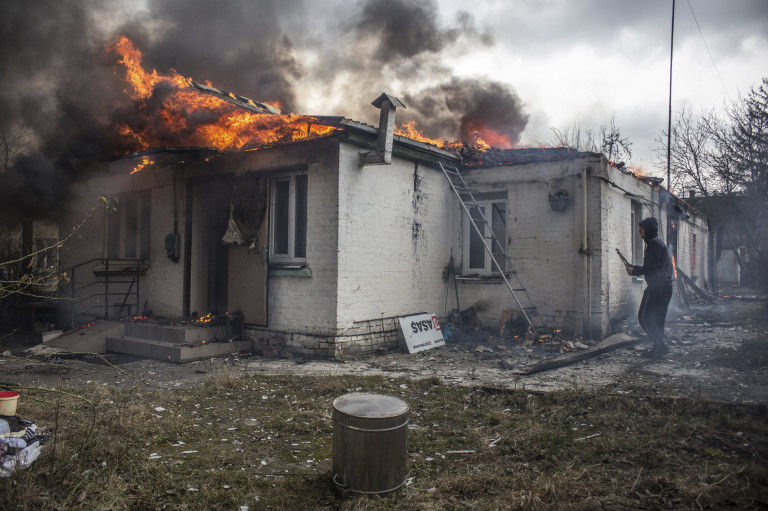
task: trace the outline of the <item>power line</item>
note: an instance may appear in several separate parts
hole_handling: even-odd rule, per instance
[[[711,61],[725,93],[728,98],[732,101],[721,75],[710,50],[707,43],[700,26],[695,14],[692,6],[690,0],[686,0],[692,15],[695,23],[700,34],[705,47],[709,55]]]

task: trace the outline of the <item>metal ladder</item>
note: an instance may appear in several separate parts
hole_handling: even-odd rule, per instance
[[[452,170],[446,169],[440,161],[440,168],[450,183],[451,189],[459,200],[463,210],[478,236],[484,240],[491,240],[483,243],[486,251],[490,257],[494,267],[500,274],[502,279],[534,334],[537,334],[537,329],[546,329],[546,326],[536,306],[517,272],[509,259],[506,249],[496,237],[486,217],[458,169],[454,166]],[[496,255],[503,255],[507,270],[502,269]],[[518,292],[525,299],[523,304],[518,296]],[[497,250],[498,254],[494,254],[494,246]],[[517,287],[512,286],[511,279]],[[477,217],[473,217],[473,211]]]

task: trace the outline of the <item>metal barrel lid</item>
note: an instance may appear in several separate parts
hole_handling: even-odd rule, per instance
[[[408,412],[410,407],[408,403],[397,397],[373,393],[360,392],[354,393],[346,394],[334,400],[333,405],[336,410],[350,416],[365,418],[377,418],[396,417]]]

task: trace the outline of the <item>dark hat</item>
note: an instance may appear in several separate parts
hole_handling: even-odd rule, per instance
[[[646,238],[651,238],[655,237],[658,233],[658,220],[654,217],[649,217],[639,222],[639,225],[643,227],[646,233]]]

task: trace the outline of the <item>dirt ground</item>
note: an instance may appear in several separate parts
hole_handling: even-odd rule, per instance
[[[460,385],[546,390],[576,388],[618,393],[642,392],[695,397],[725,402],[748,403],[768,403],[768,327],[766,299],[751,295],[719,300],[715,306],[681,313],[672,311],[667,323],[667,337],[671,352],[662,360],[651,360],[642,355],[647,348],[643,343],[616,349],[566,366],[530,374],[517,374],[517,370],[558,356],[569,340],[563,338],[540,342],[496,339],[481,335],[472,335],[462,340],[449,339],[446,346],[411,355],[404,351],[355,357],[343,360],[321,360],[268,358],[246,353],[180,365],[123,355],[108,354],[103,357],[58,355],[36,356],[19,339],[9,350],[7,342],[0,358],[0,384],[30,386],[69,386],[97,382],[107,385],[148,390],[196,385],[220,374],[369,375],[380,374],[410,378],[438,377],[445,382]]]

